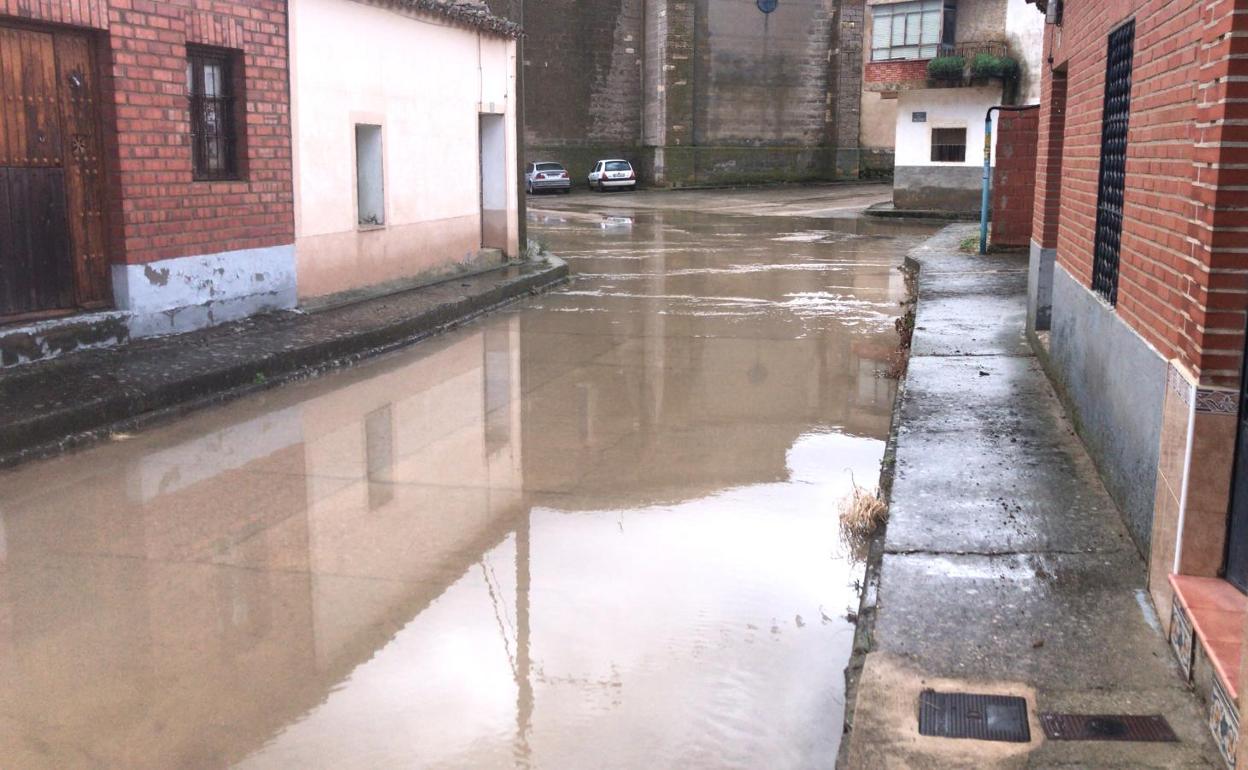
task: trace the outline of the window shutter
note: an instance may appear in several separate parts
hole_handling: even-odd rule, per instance
[[[872,48],[875,50],[886,49],[890,46],[892,17],[889,13],[880,11],[880,7],[877,6],[873,11]],[[887,58],[887,51],[885,50],[883,55]]]

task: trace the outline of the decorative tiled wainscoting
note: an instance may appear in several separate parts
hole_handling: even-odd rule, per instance
[[[1234,768],[1239,729],[1237,698],[1243,630],[1248,619],[1248,598],[1221,579],[1173,575],[1169,577],[1174,593],[1169,628],[1169,640],[1185,678],[1207,702],[1209,727],[1228,766]]]

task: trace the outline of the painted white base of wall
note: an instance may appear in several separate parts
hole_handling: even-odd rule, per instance
[[[0,368],[54,358],[66,352],[108,347],[133,339],[186,332],[270,311],[294,308],[296,304],[295,246],[289,245],[156,261],[145,265],[114,265],[112,272],[115,309],[0,328]]]
[[[158,261],[142,265],[114,265],[112,275],[115,307],[127,315],[131,338],[137,338],[186,332],[268,311],[293,308],[296,303],[295,250],[293,244]]]

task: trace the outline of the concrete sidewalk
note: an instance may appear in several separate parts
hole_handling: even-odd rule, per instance
[[[215,403],[411,344],[508,302],[564,282],[568,275],[567,264],[550,256],[546,260],[510,266],[314,313],[286,312],[274,313],[181,335],[141,340],[108,349],[76,351],[58,358],[0,370],[0,467],[88,442],[99,437]]]
[[[843,764],[851,768],[910,767],[1070,767],[1177,768],[1223,766],[1195,695],[1185,686],[1145,591],[1146,567],[1025,337],[1027,255],[973,255],[958,251],[959,241],[975,232],[974,226],[952,224],[911,255],[921,264],[915,337],[910,365],[898,406],[895,473],[883,552],[863,598],[867,642]],[[1031,742],[1021,744],[921,737],[917,728],[918,696],[925,689],[1021,695],[1029,700]],[[1180,743],[1047,742],[1037,716],[1039,712],[1163,714],[1180,738]]]

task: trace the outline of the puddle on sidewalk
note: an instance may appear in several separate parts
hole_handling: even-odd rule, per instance
[[[929,230],[848,220],[810,223],[665,212],[610,212],[631,222],[604,226],[598,216],[549,217],[533,231],[580,274],[568,290],[541,296],[437,339],[353,369],[261,394],[98,448],[0,473],[0,756],[5,767],[598,767],[829,767],[840,741],[843,679],[861,570],[839,539],[836,513],[851,481],[875,482],[896,384],[884,377],[902,293],[901,255]]]

